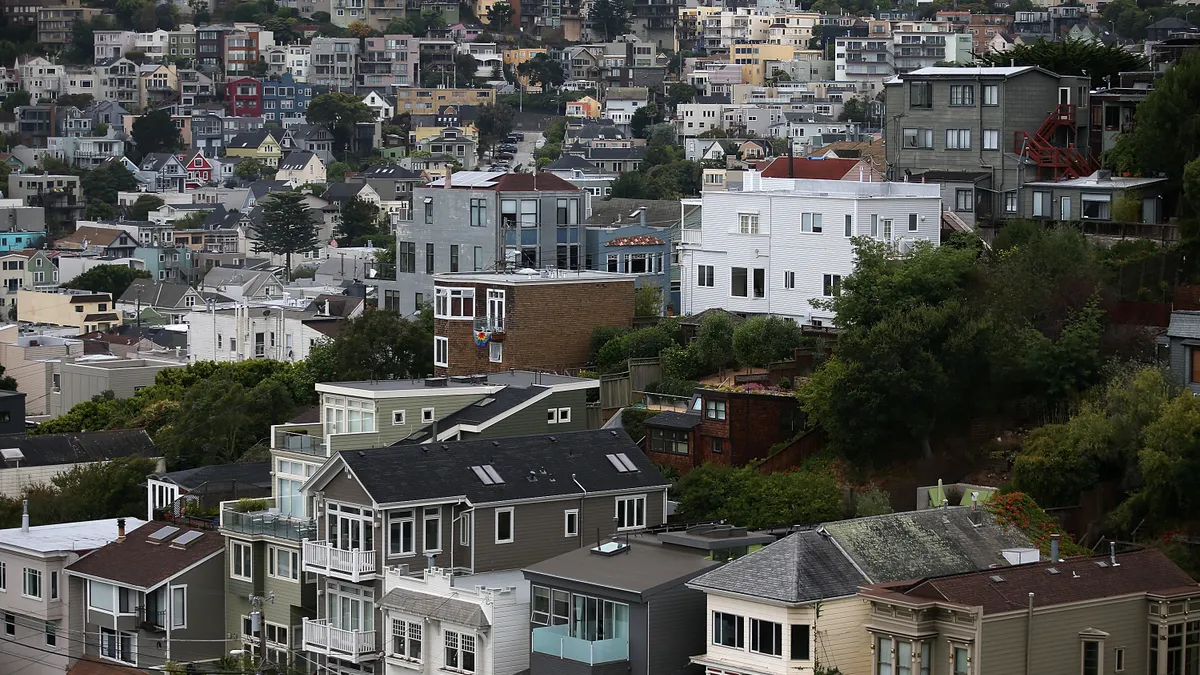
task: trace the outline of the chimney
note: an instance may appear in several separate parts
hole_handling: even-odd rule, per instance
[[[22,501],[22,506],[23,510],[21,524],[21,530],[24,534],[29,532],[29,524],[28,499]]]
[[[788,174],[789,178],[795,178],[794,171],[794,146],[791,138],[788,138]]]
[[[117,520],[118,536],[116,542],[123,542],[125,539],[125,530],[126,522],[124,518],[118,518]]]
[[[1056,533],[1050,535],[1051,541],[1051,550],[1050,555],[1052,564],[1060,562],[1059,556],[1061,535]]]
[[[1120,566],[1120,563],[1117,561],[1115,548],[1116,544],[1115,541],[1110,541],[1110,566],[1115,567]]]
[[[452,189],[452,180],[453,166],[447,165],[444,170],[444,189]]]

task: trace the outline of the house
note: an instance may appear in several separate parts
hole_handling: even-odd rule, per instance
[[[316,154],[306,151],[292,151],[280,161],[279,167],[274,180],[285,181],[296,187],[306,184],[313,183],[321,184],[326,182],[326,168],[323,162]]]
[[[588,226],[586,233],[586,262],[588,268],[613,272],[638,275],[636,283],[639,288],[648,285],[659,287],[662,295],[662,312],[670,305],[670,284],[673,235],[671,229],[660,227],[656,228],[637,224],[620,227],[597,228]]]
[[[791,158],[787,157],[777,157],[760,169],[763,178],[775,178],[821,180],[835,180],[861,182],[876,182],[885,180],[884,176],[877,167],[862,159],[851,159],[816,157]]]
[[[225,99],[227,114],[232,117],[245,116],[260,116],[263,112],[263,96],[262,92],[263,82],[250,76],[227,80]]]
[[[30,252],[22,251],[0,254],[0,284],[3,292],[0,296],[0,308],[2,308],[4,318],[8,318],[8,312],[13,311],[15,316],[17,294],[20,289],[33,287],[31,270],[27,268]]]
[[[257,131],[242,133],[233,137],[226,146],[226,155],[232,157],[239,157],[256,159],[270,167],[277,167],[282,154],[280,143],[270,130],[261,129]]]
[[[22,322],[68,326],[78,329],[78,334],[99,331],[105,331],[122,323],[121,317],[114,307],[110,294],[63,289],[46,290],[22,290],[18,291],[18,320]]]
[[[340,317],[325,316],[318,311],[263,304],[255,301],[267,299],[265,295],[243,298],[243,305],[251,309],[237,309],[226,304],[210,311],[194,311],[184,316],[191,335],[189,356],[193,362],[208,361],[236,361],[267,358],[282,361],[304,361],[315,345],[337,335],[346,321]],[[248,271],[214,266],[205,278],[205,283],[218,270],[244,273]],[[265,271],[253,274],[269,276],[274,282],[274,277]],[[282,295],[281,287],[277,291]]]
[[[685,672],[691,657],[704,647],[705,595],[686,586],[689,581],[721,565],[719,560],[641,537],[592,540],[587,532],[588,543],[565,554],[527,566],[523,571],[532,587],[530,675],[553,675],[567,672],[648,674]]]
[[[387,565],[406,564],[414,571],[436,566],[475,573],[519,568],[583,547],[595,531],[602,538],[659,525],[665,520],[666,480],[622,431],[598,430],[454,442],[437,445],[404,445],[370,450],[337,452],[302,487],[306,497],[320,493],[315,505],[325,516],[317,519],[319,539],[303,541],[302,571],[314,575],[330,602],[317,604],[317,619],[304,619],[303,648],[327,663],[332,659],[363,665],[379,663],[382,649],[373,627],[379,624],[378,606],[385,589],[380,570]],[[384,524],[376,544],[375,513]],[[359,601],[342,605],[342,597]]]
[[[739,675],[781,675],[818,668],[836,668],[845,673],[878,673],[873,664],[872,635],[863,628],[872,620],[872,610],[857,594],[860,586],[987,570],[983,574],[1007,575],[1038,559],[1039,552],[1019,530],[998,524],[988,512],[968,507],[952,507],[824,523],[815,529],[799,531],[692,580],[688,587],[707,593],[708,620],[705,627],[706,649],[691,660],[708,671]],[[938,673],[981,672],[940,670],[945,659],[929,659],[923,659]]]
[[[10,199],[18,199],[22,205],[43,207],[47,219],[55,219],[61,222],[73,222],[80,219],[84,212],[84,202],[79,176],[46,174],[38,175],[13,172],[8,176],[8,190],[5,196]]]
[[[115,541],[89,553],[67,567],[70,597],[80,599],[81,630],[97,638],[72,643],[71,654],[74,659],[84,655],[142,668],[160,667],[169,661],[182,664],[216,660],[227,652],[223,622],[211,620],[225,613],[224,578],[226,574],[224,541],[216,532],[154,523],[126,532],[123,519],[118,521],[119,535]]]
[[[214,161],[205,156],[203,148],[197,150],[186,160],[185,167],[187,174],[187,187],[192,188],[201,187],[215,181]]]
[[[370,90],[362,100],[365,105],[373,111],[376,122],[387,123],[396,115],[396,101],[394,97],[388,96],[380,91]]]
[[[147,478],[147,519],[155,520],[186,515],[190,505],[203,509],[220,508],[220,502],[228,500],[271,498],[271,462],[259,462],[239,462],[231,464],[211,465],[163,473],[150,474]]]
[[[55,241],[55,248],[64,251],[76,251],[86,253],[98,254],[102,257],[116,259],[132,257],[138,245],[138,241],[123,229],[80,226],[71,234]]]
[[[463,129],[455,127],[447,127],[438,131],[436,135],[427,136],[417,139],[414,150],[429,152],[436,156],[444,154],[454,157],[464,170],[474,170],[478,164],[477,140]]]
[[[188,174],[183,164],[178,157],[170,153],[149,153],[142,160],[137,174],[138,178],[146,184],[148,190],[152,192],[183,192],[184,187]]]
[[[361,199],[377,205],[381,202],[379,196],[368,183],[334,182],[329,185],[322,197],[329,202],[330,208],[339,209],[342,203],[355,199]]]
[[[770,313],[791,318],[802,324],[822,325],[833,320],[833,314],[812,304],[812,298],[833,297],[843,278],[854,271],[852,236],[868,236],[894,245],[903,253],[918,241],[939,242],[942,207],[939,186],[931,184],[766,178],[748,170],[743,191],[703,192],[700,230],[685,229],[680,244],[681,314],[693,314],[718,306],[738,314]],[[769,279],[767,261],[775,259]]]
[[[600,102],[590,96],[583,96],[585,97],[567,103],[565,113],[567,117],[581,118],[594,120],[600,118],[603,106]]]
[[[527,273],[523,270],[512,273],[449,273],[434,276],[434,362],[436,375],[465,375],[519,368],[559,371],[584,366],[590,357],[590,335],[599,326],[627,326],[632,324],[635,279],[628,276],[597,271],[561,272],[554,270]]]
[[[135,279],[117,301],[116,306],[126,319],[134,319],[138,323],[154,325],[182,323],[192,308],[205,306],[205,297],[198,291],[185,283],[175,283],[161,282],[150,279]]]
[[[121,399],[132,397],[139,390],[154,385],[159,372],[169,368],[180,368],[187,364],[180,361],[148,358],[122,358],[107,354],[93,354],[85,356],[67,357],[45,363],[45,375],[49,392],[46,414],[52,418],[66,413],[78,403],[90,401],[97,397],[109,395]]]
[[[215,293],[226,297],[233,301],[264,300],[281,297],[283,293],[283,285],[272,272],[226,267],[213,267],[205,275],[198,289],[203,293]]]
[[[604,103],[604,109],[602,117],[627,130],[629,125],[636,110],[649,104],[649,91],[647,87],[609,87]]]
[[[1166,223],[1166,216],[1162,207],[1166,178],[1113,176],[1110,171],[1101,169],[1087,176],[1056,181],[1029,181],[1024,184],[1018,207],[1019,217],[1068,221],[1084,221],[1086,230],[1087,222],[1108,222],[1153,224]],[[1170,226],[1170,231],[1176,231],[1175,226]],[[1177,233],[1170,238],[1177,238]]]
[[[327,165],[335,160],[332,154],[333,137],[328,128],[323,125],[299,124],[287,128],[284,133],[284,137],[281,143],[285,150],[299,150],[313,152]]]
[[[49,483],[51,479],[76,467],[126,457],[138,456],[157,460],[162,468],[161,454],[143,429],[132,430],[100,431],[30,435],[24,432],[0,435],[3,447],[9,450],[0,471],[0,494],[10,498],[20,498],[23,490],[31,484]]]
[[[85,351],[83,344],[69,328],[62,332],[71,332],[69,338],[41,331],[30,333],[20,331],[18,324],[12,323],[0,328],[0,364],[5,368],[5,372],[16,379],[18,391],[26,394],[26,414],[39,415],[44,413],[48,394],[44,374],[44,361],[66,355],[81,354]],[[16,292],[8,299],[15,304]]]
[[[0,671],[33,675],[60,675],[68,670],[70,646],[82,628],[72,625],[73,614],[69,610],[73,601],[78,604],[81,599],[68,597],[69,584],[65,583],[64,568],[92,550],[105,546],[118,536],[117,519],[106,519],[47,525],[29,525],[30,515],[26,513],[21,527],[0,530],[0,569],[4,570],[4,591],[9,591],[8,580],[12,580],[11,592],[0,594],[0,613],[4,614],[9,645],[0,656]],[[125,523],[134,530],[145,523],[129,517]]]
[[[1200,586],[1160,551],[1154,548],[1119,554],[1111,544],[1109,556],[1043,562],[950,576],[933,576],[897,584],[872,584],[861,589],[856,600],[865,603],[858,633],[870,641],[868,650],[877,669],[914,669],[925,662],[946,663],[951,672],[974,673],[1001,672],[1036,659],[1041,672],[1079,672],[1088,675],[1116,672],[1169,672],[1179,651],[1174,645],[1200,638],[1200,627],[1189,621],[1186,608],[1200,597]]]

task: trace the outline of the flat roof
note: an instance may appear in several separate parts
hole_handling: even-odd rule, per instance
[[[41,553],[50,553],[64,551],[86,551],[102,547],[115,540],[118,534],[117,518],[46,525],[31,526],[28,532],[23,532],[20,527],[0,530],[0,546],[15,548]],[[129,517],[125,518],[127,534],[147,522],[136,518]]]
[[[697,575],[721,565],[721,563],[704,557],[700,552],[687,552],[662,546],[657,540],[641,537],[630,537],[627,550],[609,555],[593,554],[591,546],[577,549],[524,568],[525,576],[541,576],[608,588],[640,595],[649,594],[661,588],[681,585]],[[617,537],[620,542],[625,543],[625,537]]]
[[[599,386],[599,380],[528,371],[515,370],[461,377],[316,383],[317,392],[355,396],[355,392],[383,394],[393,393],[410,395],[414,392],[432,395],[451,389],[461,393],[476,391],[482,395],[506,387],[526,388],[536,385],[555,387],[573,385],[583,388]],[[438,385],[429,385],[427,381],[439,381]],[[444,378],[445,384],[439,384]]]
[[[504,273],[454,273],[438,274],[434,276],[435,283],[441,282],[445,284],[463,283],[503,284],[505,285],[532,284],[620,282],[633,282],[638,275],[594,270],[542,270],[524,269],[516,272]]]
[[[1107,190],[1120,190],[1141,187],[1166,182],[1166,178],[1126,177],[1122,176],[1109,176],[1105,177],[1093,174],[1083,177],[1059,181],[1038,181],[1025,183],[1025,186],[1071,188]]]

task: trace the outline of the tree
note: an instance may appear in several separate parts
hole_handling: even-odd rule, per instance
[[[368,310],[358,317],[349,321],[334,340],[318,344],[311,350],[307,366],[314,381],[343,381],[377,379],[404,379],[425,377],[433,372],[433,313],[431,307],[424,307],[418,316],[412,319],[404,318],[393,312],[378,310]]]
[[[188,230],[201,228],[211,211],[207,210],[194,210],[179,218],[175,219],[172,223],[174,229],[179,230]]]
[[[106,264],[93,267],[63,284],[67,288],[86,290],[96,292],[109,293],[114,302],[124,293],[135,279],[151,278],[150,272],[143,270],[137,270],[124,265]]]
[[[510,24],[514,13],[512,6],[506,2],[496,2],[489,7],[487,11],[487,22],[494,30],[501,31]]]
[[[544,53],[538,53],[532,58],[518,65],[517,72],[521,75],[527,77],[528,81],[546,88],[557,88],[563,85],[566,78],[559,60],[551,59]]]
[[[54,104],[61,106],[72,106],[82,109],[92,102],[93,98],[92,94],[84,94],[77,93],[61,95]]]
[[[92,64],[94,59],[94,34],[96,30],[104,30],[111,29],[112,24],[109,16],[101,15],[88,20],[76,19],[73,24],[70,43],[64,55],[66,60],[75,64]]]
[[[673,336],[661,327],[655,326],[629,332],[609,341],[600,348],[596,357],[597,369],[604,373],[621,372],[626,366],[626,361],[631,358],[654,358],[659,356],[661,351],[676,343]]]
[[[290,275],[292,255],[319,249],[318,228],[311,211],[304,201],[304,195],[296,192],[278,192],[272,194],[265,200],[261,224],[257,227],[257,237],[254,243],[255,251],[285,256],[285,267]]]
[[[512,132],[515,112],[511,106],[503,103],[483,105],[477,112],[476,127],[480,135],[480,151],[491,146]]]
[[[87,220],[100,221],[112,220],[116,218],[116,212],[113,206],[107,202],[89,200],[85,212],[85,217]]]
[[[145,477],[155,471],[155,461],[146,457],[130,456],[107,461],[76,466],[53,477],[49,483],[25,485],[20,496],[0,498],[0,527],[16,527],[21,524],[23,500],[28,500],[31,525],[45,525],[103,518],[144,515],[146,511]]]
[[[630,129],[634,136],[640,138],[644,138],[645,131],[647,127],[662,121],[662,117],[656,104],[652,103],[648,103],[647,105],[638,107],[632,116],[630,122]]]
[[[470,53],[458,53],[453,58],[455,76],[458,86],[462,87],[467,86],[471,86],[474,82],[477,76],[478,64],[477,60]]]
[[[252,387],[224,376],[199,382],[187,391],[171,422],[156,435],[155,440],[171,462],[192,466],[208,463],[236,462],[254,446],[269,446],[271,427],[275,420],[286,419],[296,407],[288,388],[277,378],[267,378]],[[220,420],[221,424],[213,424],[212,420]]]
[[[745,321],[735,329],[733,336],[734,352],[739,364],[765,367],[773,362],[792,358],[795,349],[801,345],[803,340],[799,326],[793,321],[774,316],[756,316]]]
[[[1145,445],[1139,454],[1138,463],[1144,482],[1142,494],[1150,506],[1152,513],[1177,521],[1193,520],[1200,512],[1200,493],[1193,488],[1200,476],[1200,417],[1200,398],[1186,395],[1173,398],[1164,408],[1160,416],[1145,429]]]
[[[345,174],[351,168],[344,162],[336,161],[331,163],[327,166],[326,177],[328,183],[343,182]]]
[[[137,221],[148,221],[149,212],[161,207],[165,204],[164,200],[154,195],[146,194],[138,197],[134,203],[130,208],[130,219]]]
[[[355,125],[361,122],[371,122],[374,118],[374,113],[362,100],[358,95],[345,92],[333,92],[319,95],[313,98],[308,107],[307,118],[310,123],[326,126],[333,133],[337,156],[344,156],[346,147],[351,139]]]
[[[132,125],[131,134],[139,154],[139,158],[151,153],[167,152],[172,153],[183,149],[184,143],[179,131],[167,110],[161,109],[149,112],[135,119]]]
[[[590,6],[588,16],[596,31],[602,34],[605,42],[609,42],[624,34],[628,33],[631,27],[630,16],[630,4],[625,0],[593,0]]]
[[[341,204],[337,228],[339,246],[358,246],[365,245],[367,239],[377,236],[383,233],[381,226],[381,212],[377,205],[369,201],[356,197]]]
[[[347,36],[361,39],[374,36],[378,32],[371,28],[366,24],[360,21],[356,21],[351,23],[347,28]]]
[[[1015,45],[1012,49],[1002,52],[988,52],[976,55],[976,59],[987,65],[996,66],[1039,66],[1061,75],[1089,76],[1094,87],[1119,86],[1119,73],[1144,69],[1146,60],[1116,44],[1107,45],[1099,41],[1089,42],[1076,40],[1050,41],[1040,39],[1032,44]]]
[[[857,97],[853,97],[845,101],[843,109],[837,120],[844,122],[848,121],[851,122],[866,123],[870,110],[870,104],[862,99]]]
[[[663,296],[661,286],[653,284],[646,283],[636,290],[635,295],[635,317],[659,316],[662,314],[662,302]]]
[[[235,169],[235,173],[238,177],[248,180],[272,179],[276,173],[276,169],[268,166],[260,160],[253,158],[245,158],[238,163]]]
[[[88,203],[103,202],[111,207],[115,205],[120,191],[131,191],[136,189],[137,181],[133,174],[122,164],[115,162],[108,162],[88,172],[81,177],[81,188]]]
[[[826,471],[790,471],[763,475],[756,467],[735,468],[727,465],[710,463],[693,469],[674,486],[673,495],[679,504],[677,512],[680,518],[687,520],[723,520],[735,525],[756,528],[803,523],[813,523],[837,519],[842,515],[842,492],[834,476]]]
[[[672,108],[681,104],[691,103],[697,94],[697,89],[691,84],[684,82],[675,82],[668,85],[666,93],[667,101]]]
[[[0,108],[7,112],[14,112],[17,107],[31,105],[31,93],[25,90],[18,89],[18,90],[10,92],[5,96],[2,103],[0,103]]]

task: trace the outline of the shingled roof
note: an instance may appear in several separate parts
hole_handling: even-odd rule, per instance
[[[702,590],[735,593],[789,603],[801,603],[824,599],[843,597],[855,594],[866,579],[841,552],[831,538],[814,530],[795,533],[775,543],[737,559],[722,567],[694,579],[690,585]]]
[[[145,430],[136,429],[35,435],[19,434],[0,434],[0,448],[18,448],[24,456],[20,461],[21,466],[46,466],[104,461],[131,456],[154,457],[160,454]]]
[[[145,524],[128,533],[123,541],[115,541],[85,556],[66,568],[69,573],[145,590],[152,590],[199,563],[223,553],[225,545],[223,536],[214,531],[179,527],[159,538],[155,538],[156,533],[167,531],[167,524],[157,522]],[[192,531],[200,534],[189,540],[183,538]]]

